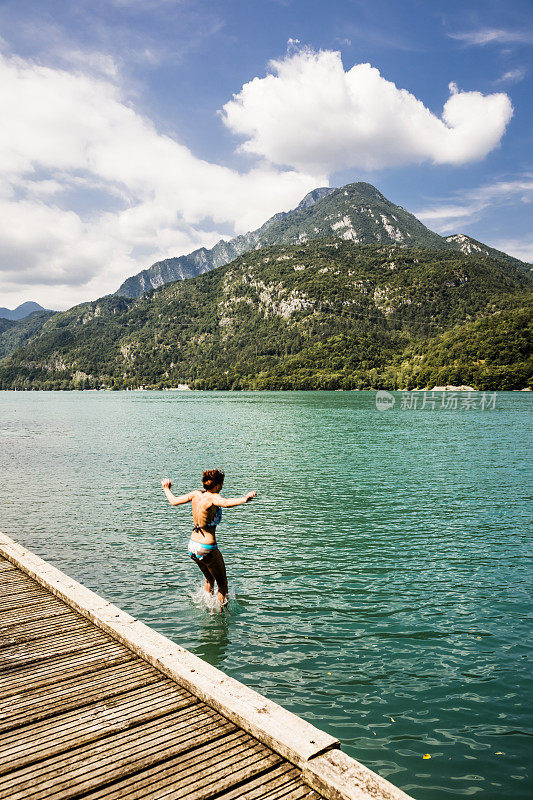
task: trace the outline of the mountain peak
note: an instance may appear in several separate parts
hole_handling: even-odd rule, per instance
[[[339,188],[318,187],[307,194],[293,211],[276,213],[258,229],[236,237],[228,241],[221,241],[209,250],[201,248],[188,254],[155,263],[149,268],[126,280],[117,291],[117,295],[133,298],[169,282],[192,277],[228,263],[243,254],[266,246],[300,244],[312,240],[332,236],[362,245],[396,245],[402,247],[419,247],[441,250],[450,249],[481,253],[500,258],[505,256],[472,240],[464,241],[467,237],[449,237],[445,239],[429,229],[412,214],[389,200],[374,185],[361,181],[348,184]],[[507,256],[507,260],[516,261]]]
[[[41,305],[33,301],[28,301],[21,304],[16,308],[12,310],[4,307],[0,307],[0,318],[16,321],[24,318],[35,311],[41,311],[45,310]]]
[[[393,205],[374,185],[362,181],[348,184],[342,187],[337,191],[342,191],[354,198],[359,198],[367,201],[375,201],[389,203]]]
[[[315,204],[319,200],[320,200],[338,190],[336,188],[326,187],[320,187],[313,190],[305,195],[298,205],[293,211],[299,211],[304,210]]]

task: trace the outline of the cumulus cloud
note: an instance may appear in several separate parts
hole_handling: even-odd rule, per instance
[[[513,111],[509,98],[503,93],[484,95],[475,91],[459,91],[454,83],[450,84],[450,95],[439,118],[414,95],[382,77],[377,69],[366,63],[358,64],[345,72],[339,52],[303,49],[280,60],[270,62],[271,73],[263,78],[255,78],[244,86],[222,109],[223,121],[231,131],[246,138],[240,151],[264,157],[276,164],[308,172],[321,171],[328,173],[352,167],[368,170],[411,163],[462,164],[483,158],[499,144]]]
[[[120,72],[109,58],[76,50],[65,51],[63,62],[68,68],[50,67],[20,58],[0,57],[0,173],[0,305],[9,306],[30,298],[57,309],[113,291],[126,277],[162,258],[213,245],[220,237],[253,229],[275,212],[294,207],[308,190],[328,184],[331,172],[351,166],[366,169],[421,162],[460,164],[482,157],[497,145],[513,112],[508,97],[502,93],[485,96],[477,92],[459,92],[453,83],[441,117],[435,115],[410,93],[395,86],[368,64],[360,64],[345,72],[339,54],[298,49],[295,39],[286,58],[272,63],[272,74],[250,81],[224,108],[221,115],[228,128],[246,138],[242,150],[257,157],[249,171],[240,171],[200,159],[176,139],[160,133],[152,122],[129,102],[120,82]]]
[[[328,181],[324,174],[281,170],[263,163],[244,173],[199,159],[176,140],[158,132],[153,123],[128,104],[106,61],[104,76],[49,68],[18,58],[0,58],[0,170],[3,176],[0,192],[0,294],[3,306],[20,299],[21,287],[28,286],[25,299],[35,298],[52,307],[63,307],[115,290],[123,279],[158,259],[216,243],[222,230],[240,233],[260,225],[271,213],[294,206],[306,192]],[[93,199],[87,208],[87,194]]]
[[[479,219],[487,209],[504,205],[513,202],[529,203],[533,202],[533,174],[527,174],[512,180],[502,180],[469,190],[458,192],[454,198],[439,202],[415,212],[416,216],[431,228],[441,233],[448,233],[457,232],[459,226],[467,225]],[[506,252],[512,252],[494,243],[494,246]],[[515,242],[513,251],[517,251],[518,246]],[[456,199],[460,196],[461,200]]]

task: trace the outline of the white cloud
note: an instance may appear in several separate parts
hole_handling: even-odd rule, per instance
[[[509,238],[497,240],[493,244],[494,247],[519,259],[527,263],[533,263],[533,237],[530,236],[524,239]]]
[[[79,49],[67,49],[58,52],[58,55],[62,60],[76,68],[89,69],[97,74],[112,78],[116,78],[118,74],[117,64],[114,59],[108,55],[97,52],[90,52]]]
[[[440,233],[448,233],[454,231],[457,225],[462,225],[473,220],[481,209],[478,203],[474,203],[462,204],[444,203],[414,212],[416,217],[429,227]]]
[[[452,33],[448,35],[452,38],[461,41],[468,45],[477,46],[483,46],[489,44],[509,44],[518,43],[529,44],[533,43],[533,31],[524,30],[522,31],[501,29],[489,28],[482,28],[477,30]]]
[[[325,174],[283,171],[263,163],[244,173],[199,159],[173,138],[160,134],[152,123],[127,103],[107,61],[90,60],[105,74],[94,75],[49,68],[18,58],[0,58],[0,171],[3,177],[0,192],[0,304],[8,306],[30,298],[57,309],[115,290],[124,278],[162,257],[184,253],[203,245],[212,245],[228,227],[238,233],[256,227],[274,212],[295,206],[306,192],[327,182]],[[88,191],[96,193],[101,209],[83,206]]]
[[[525,69],[521,68],[515,68],[517,69],[510,70],[506,72],[499,78],[495,82],[495,84],[511,83],[515,83],[519,82],[524,79],[526,73]]]
[[[527,174],[519,178],[512,180],[503,180],[469,190],[456,193],[454,200],[446,200],[415,212],[416,216],[431,228],[442,234],[446,233],[457,232],[459,226],[467,225],[479,219],[486,210],[492,207],[505,205],[511,202],[533,203],[533,175]],[[456,201],[459,196],[461,201]],[[505,249],[493,244],[500,249]]]
[[[462,92],[452,83],[441,117],[436,116],[414,95],[382,77],[377,69],[368,64],[358,64],[345,72],[339,52],[302,50],[270,63],[271,74],[248,82],[222,109],[223,120],[231,131],[246,138],[240,151],[265,157],[274,163],[309,172],[321,171],[327,173],[352,167],[368,170],[409,163],[462,164],[483,158],[499,144],[513,112],[509,98],[503,93],[484,95],[476,91]]]
[[[458,164],[483,156],[497,144],[513,111],[505,93],[484,96],[476,92],[459,92],[453,85],[441,119],[429,111],[420,100],[386,80],[368,64],[360,64],[345,73],[338,53],[298,50],[272,65],[274,73],[246,84],[238,95],[224,107],[224,120],[231,129],[248,137],[242,149],[261,158],[245,173],[200,159],[174,138],[159,133],[154,124],[127,101],[115,64],[106,57],[73,49],[63,54],[69,69],[52,68],[20,58],[0,58],[0,235],[0,305],[11,306],[32,298],[50,307],[62,308],[115,290],[125,278],[159,259],[213,244],[226,232],[242,233],[258,226],[274,212],[294,207],[308,190],[328,184],[330,172],[349,166],[368,168],[423,161]]]

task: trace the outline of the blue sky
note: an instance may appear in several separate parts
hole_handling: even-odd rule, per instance
[[[290,209],[311,187],[367,180],[440,233],[463,232],[526,260],[533,260],[532,202],[533,197],[531,55],[533,44],[533,3],[529,0],[458,2],[451,0],[212,0],[81,0],[77,2],[6,0],[0,5],[1,102],[0,163],[4,178],[0,195],[0,305],[11,307],[29,298],[58,309],[114,291],[124,278],[160,258],[183,253],[258,226],[275,211]]]

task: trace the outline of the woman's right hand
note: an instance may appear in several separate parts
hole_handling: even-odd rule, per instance
[[[257,496],[257,491],[251,491],[245,495],[245,502],[247,503],[251,500]]]
[[[170,489],[172,484],[170,479],[163,479],[162,482],[162,488],[165,489]]]

